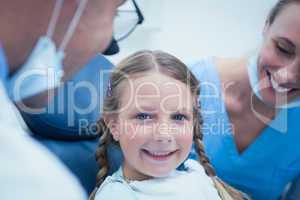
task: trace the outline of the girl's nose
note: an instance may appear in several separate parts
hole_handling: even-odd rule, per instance
[[[173,136],[171,128],[168,124],[160,124],[156,129],[153,134],[154,140],[161,142],[171,142],[173,140]]]

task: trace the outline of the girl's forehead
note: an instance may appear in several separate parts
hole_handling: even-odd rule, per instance
[[[190,89],[187,85],[171,77],[161,74],[155,73],[151,74],[147,74],[133,79],[128,79],[124,85],[123,83],[121,99],[121,104],[127,104],[130,108],[134,107],[138,109],[145,109],[150,110],[155,109],[159,106],[170,109],[174,107],[182,109],[190,110],[192,106],[193,98]]]
[[[153,93],[155,94],[160,93],[158,94],[169,93],[174,93],[174,91],[180,92],[183,91],[188,91],[190,90],[187,85],[180,81],[175,79],[174,78],[160,73],[155,72],[151,73],[148,73],[138,77],[132,78],[127,79],[126,84],[125,86],[124,84],[123,90],[129,91],[127,92],[133,91],[137,94],[149,94]]]

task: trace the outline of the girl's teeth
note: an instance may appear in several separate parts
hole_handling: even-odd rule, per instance
[[[156,156],[166,156],[170,154],[172,152],[152,152],[148,151],[151,155]]]
[[[272,78],[270,78],[272,86],[276,92],[283,93],[289,92],[289,91],[293,89],[289,88],[286,88],[279,86],[279,84],[274,80],[272,76],[270,77]]]

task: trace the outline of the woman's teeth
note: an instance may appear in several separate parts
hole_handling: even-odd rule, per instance
[[[271,84],[274,90],[279,93],[286,93],[292,90],[292,88],[287,88],[279,86],[279,84],[275,81],[271,75],[268,77],[270,78]]]

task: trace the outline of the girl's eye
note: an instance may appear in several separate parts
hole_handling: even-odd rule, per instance
[[[173,116],[172,114],[172,119],[179,121],[188,120],[188,117],[186,115],[182,114],[174,114]]]
[[[152,119],[152,116],[150,114],[144,113],[140,113],[136,115],[136,118],[140,120],[143,120]]]

